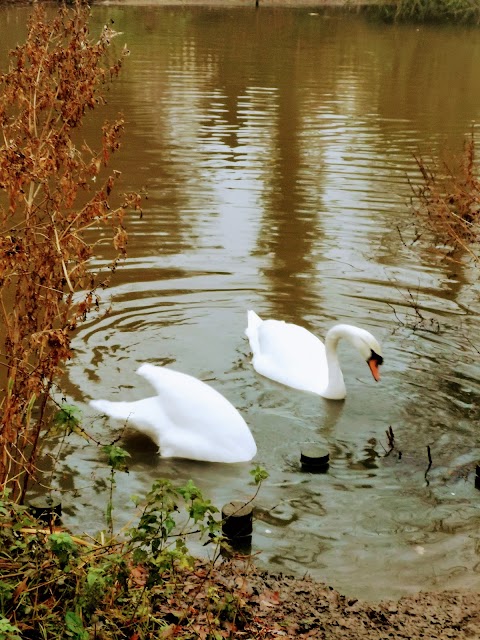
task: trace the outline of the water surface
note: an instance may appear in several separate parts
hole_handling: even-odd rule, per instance
[[[331,10],[276,8],[135,7],[93,6],[92,32],[111,20],[120,34],[113,43],[119,51],[126,42],[131,53],[96,122],[86,126],[85,135],[90,136],[103,119],[122,111],[128,124],[123,147],[113,166],[122,171],[121,189],[147,190],[143,218],[130,218],[128,258],[101,299],[113,309],[107,317],[88,320],[77,334],[66,383],[69,398],[84,409],[85,421],[104,442],[119,432],[122,426],[94,416],[87,404],[88,398],[137,399],[151,393],[147,383],[133,374],[141,362],[165,363],[214,385],[242,412],[259,444],[255,461],[271,473],[258,496],[253,549],[260,564],[295,575],[309,574],[349,594],[371,598],[394,597],[421,589],[479,587],[480,495],[473,485],[473,469],[479,456],[478,289],[476,272],[463,262],[451,264],[425,246],[409,246],[409,179],[418,180],[413,153],[436,156],[446,147],[458,152],[480,116],[480,30],[450,27],[387,26]],[[342,344],[341,355],[348,392],[346,402],[332,402],[264,380],[252,370],[244,330],[249,307],[261,315],[300,323],[321,336],[336,322],[350,322],[370,330],[382,342],[385,358],[381,382],[376,385],[358,354]],[[160,459],[149,441],[128,431],[122,441],[131,455],[130,474],[117,477],[115,521],[118,528],[136,517],[130,495],[145,493],[156,478],[193,479],[217,505],[254,495],[249,464],[224,465]],[[98,489],[106,474],[100,451],[79,441],[64,457],[65,469],[58,482],[80,492],[64,496],[66,524],[93,533],[104,527],[105,492]],[[332,461],[327,475],[302,474],[298,460],[302,444],[315,441],[328,447]],[[21,41],[27,8],[0,8],[0,18],[8,27],[1,51]],[[393,428],[398,452],[386,456],[388,426]],[[106,247],[94,268],[100,268],[111,254]],[[427,445],[434,461],[426,480]]]

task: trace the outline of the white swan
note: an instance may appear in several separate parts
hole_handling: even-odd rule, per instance
[[[349,340],[357,349],[367,362],[376,382],[380,379],[378,367],[383,363],[381,348],[375,337],[366,330],[347,324],[340,324],[333,327],[326,334],[325,345],[311,332],[297,325],[271,319],[264,321],[251,309],[248,313],[248,325],[245,332],[249,340],[253,356],[252,363],[255,370],[264,376],[291,387],[319,394],[325,398],[338,400],[346,398],[346,389],[338,358],[337,349],[338,342],[342,338]]]
[[[105,400],[91,400],[89,405],[110,417],[130,422],[147,435],[157,444],[163,457],[177,457],[203,461],[232,463],[251,460],[256,454],[256,444],[248,426],[241,415],[225,397],[205,383],[189,375],[167,368],[144,363],[136,372],[145,378],[154,388],[158,395],[133,402],[112,402]]]

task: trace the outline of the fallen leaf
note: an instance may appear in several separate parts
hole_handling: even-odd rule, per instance
[[[24,578],[16,587],[13,593],[13,600],[16,602],[21,594],[25,591],[27,590],[27,578]]]
[[[259,603],[261,608],[275,607],[280,604],[280,600],[278,591],[264,591],[259,597]]]
[[[130,573],[131,579],[135,586],[143,587],[146,583],[148,573],[141,565],[130,568]],[[136,640],[138,639],[133,639]]]
[[[178,627],[178,626],[174,624],[171,624],[166,627],[162,628],[158,637],[159,639],[160,640],[166,640],[169,638],[174,637],[175,634]]]

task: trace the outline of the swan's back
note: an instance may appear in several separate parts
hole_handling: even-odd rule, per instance
[[[252,435],[244,419],[228,400],[212,387],[193,377],[167,368],[144,364],[137,370],[156,390],[157,396],[133,402],[124,402],[92,401],[91,405],[114,418],[128,420],[153,439],[159,445],[162,457],[180,457],[198,460],[217,462],[237,462],[250,460],[256,453],[256,445]]]
[[[138,368],[137,373],[146,379],[152,386],[158,394],[158,401],[162,408],[164,414],[170,422],[178,425],[180,429],[184,428],[191,432],[204,433],[205,425],[211,423],[225,424],[224,428],[228,430],[227,423],[243,424],[244,420],[228,400],[211,386],[192,376],[170,369],[149,364],[145,364]]]
[[[257,372],[280,383],[302,390],[312,391],[317,393],[327,385],[328,379],[328,371],[324,345],[319,339],[306,329],[297,325],[272,319],[261,320],[255,312],[249,310],[246,334],[249,340],[253,355],[252,364]]]

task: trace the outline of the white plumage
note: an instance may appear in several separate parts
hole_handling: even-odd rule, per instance
[[[232,463],[251,460],[256,454],[256,444],[248,426],[242,416],[226,398],[210,386],[192,376],[163,367],[144,364],[138,368],[137,373],[145,378],[157,392],[155,396],[132,402],[113,402],[105,400],[91,400],[90,405],[97,410],[113,418],[129,422],[151,438],[158,446],[162,457],[177,457],[203,461]]]
[[[330,399],[343,399],[346,395],[346,389],[337,353],[337,346],[340,339],[345,338],[357,349],[367,362],[375,379],[380,379],[378,367],[383,361],[380,345],[372,334],[365,330],[351,325],[340,324],[333,327],[326,333],[325,344],[312,333],[298,325],[271,319],[263,320],[251,309],[248,313],[248,325],[245,332],[249,340],[253,356],[252,363],[255,370],[262,375],[288,386],[315,393]]]

